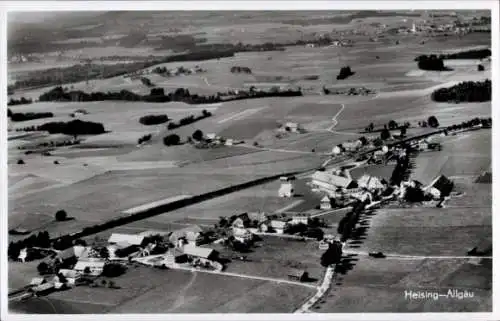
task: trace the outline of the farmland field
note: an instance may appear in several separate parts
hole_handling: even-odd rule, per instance
[[[328,225],[323,232],[337,236],[338,223],[351,209],[319,210],[324,193],[311,190],[309,174],[330,161],[328,168],[355,161],[349,154],[331,159],[332,147],[364,136],[371,139],[380,136],[380,132],[362,133],[371,122],[378,131],[393,120],[400,124],[410,121],[407,136],[420,135],[435,129],[418,124],[434,115],[441,127],[492,115],[492,102],[437,103],[430,98],[434,90],[467,81],[481,81],[492,78],[491,59],[444,59],[444,71],[421,70],[416,56],[491,47],[491,32],[455,33],[455,27],[445,35],[404,28],[442,26],[471,17],[490,16],[490,12],[456,12],[454,17],[430,15],[426,12],[220,12],[105,12],[100,16],[31,24],[25,33],[16,35],[9,50],[9,82],[29,78],[23,89],[15,90],[8,99],[32,98],[33,104],[9,103],[9,113],[53,113],[53,117],[8,122],[8,229],[25,229],[34,234],[45,230],[54,238],[122,216],[125,210],[184,195],[195,196],[262,178],[295,175],[293,198],[279,197],[280,180],[274,180],[92,234],[83,238],[90,243],[105,244],[112,233],[136,234],[148,230],[173,231],[195,224],[205,230],[219,223],[219,219],[246,212],[283,213],[288,217],[300,213],[316,214]],[[402,208],[397,201],[364,214],[344,248],[343,270],[325,295],[303,312],[419,312],[491,310],[492,259],[467,258],[467,252],[474,247],[492,247],[492,185],[474,182],[485,171],[492,172],[492,132],[488,128],[440,137],[441,151],[417,152],[410,177],[426,185],[441,174],[453,180],[457,194],[446,200],[441,208],[418,205]],[[10,301],[10,309],[17,313],[280,313],[295,311],[314,296],[325,275],[317,240],[304,242],[283,237],[263,236],[247,255],[247,262],[233,258],[241,255],[220,244],[207,244],[233,260],[225,267],[229,275],[130,266],[126,274],[112,279],[120,289],[78,287],[22,302]],[[143,101],[39,102],[39,96],[57,86],[89,93],[130,91],[145,96],[154,88],[163,88],[168,95],[183,87],[192,95],[222,97],[217,104],[189,104],[182,102],[152,103]],[[97,65],[156,60],[179,54],[178,61],[151,66],[143,70],[125,70],[118,76],[70,83],[47,69],[88,63]],[[63,134],[35,131],[37,126],[50,122],[67,122],[78,119],[103,124],[105,132],[98,135],[68,135],[73,129],[60,130]],[[475,297],[468,300],[406,300],[403,291],[420,289],[446,291],[450,288],[475,291]],[[9,262],[9,289],[19,289],[37,275],[36,262]],[[389,180],[395,166],[391,164],[359,166],[350,170],[353,180],[367,174]],[[280,91],[285,89],[300,90],[302,95],[232,100],[233,92]],[[282,283],[292,268],[307,270],[311,279],[298,284]],[[139,121],[144,115],[168,115],[168,122],[146,126]],[[170,76],[153,72],[156,67],[193,70]],[[168,125],[191,116],[207,115],[211,115],[169,130]],[[106,46],[82,45],[86,41],[102,43],[113,38],[116,42]],[[57,211],[66,210],[69,219],[58,221],[54,216]],[[386,259],[374,259],[367,255],[373,251],[386,253]],[[345,66],[353,71],[347,78],[337,77]],[[177,135],[180,142],[167,146],[169,135]],[[193,61],[182,61],[188,51],[198,55]],[[18,241],[30,235],[9,235],[9,241]],[[289,123],[295,123],[304,130],[293,132]],[[143,75],[154,84],[148,87],[140,80]],[[244,72],[234,72],[233,67],[248,67]],[[215,58],[226,51],[235,56]],[[263,48],[248,47],[252,44],[266,44]],[[353,41],[346,46],[340,39]],[[52,85],[38,88],[49,80]]]

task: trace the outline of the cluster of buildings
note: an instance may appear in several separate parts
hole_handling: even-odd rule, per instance
[[[281,125],[278,130],[280,132],[302,133],[305,131],[302,125],[296,122],[286,122],[286,123]]]
[[[225,146],[231,146],[241,144],[244,142],[240,140],[236,140],[232,138],[228,138],[220,136],[215,133],[207,133],[204,137],[202,141],[197,143],[196,146],[200,148],[206,147]]]

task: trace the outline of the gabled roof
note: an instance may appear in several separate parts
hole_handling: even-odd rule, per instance
[[[215,254],[215,250],[209,248],[205,248],[193,246],[186,245],[182,250],[185,254],[198,257],[205,258],[209,258],[214,252]]]
[[[272,220],[270,223],[270,226],[274,228],[278,228],[280,229],[285,227],[287,223],[283,221],[276,220]]]
[[[147,237],[156,235],[160,235],[163,236],[168,235],[172,233],[171,231],[166,231],[152,230],[148,230],[139,233],[136,235]]]
[[[46,280],[42,277],[36,277],[32,278],[32,279],[30,283],[30,285],[40,285]]]
[[[353,185],[353,180],[345,177],[340,176],[330,173],[318,171],[316,171],[312,176],[313,181],[315,180],[324,183],[332,185],[337,187],[348,188]]]
[[[290,269],[288,273],[289,276],[300,277],[298,278],[303,277],[306,272],[305,270],[295,269]]]
[[[74,270],[83,270],[87,267],[92,268],[103,268],[105,264],[105,262],[103,261],[85,261],[79,260],[81,261],[78,261],[74,268]]]
[[[330,198],[326,195],[321,199],[321,202],[328,202],[329,203],[330,202]]]
[[[142,244],[144,240],[144,236],[128,234],[113,233],[109,239],[108,238],[108,243],[121,243],[125,242],[130,244],[133,245],[140,245]]]

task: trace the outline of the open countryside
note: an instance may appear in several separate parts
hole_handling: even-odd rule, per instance
[[[174,313],[492,312],[492,222],[491,11],[400,10],[396,11],[219,11],[127,11],[50,13],[44,20],[25,24],[32,12],[9,14],[8,73],[8,296],[10,313],[33,314]],[[453,295],[434,299],[434,293]]]

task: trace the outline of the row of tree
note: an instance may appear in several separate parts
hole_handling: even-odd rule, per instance
[[[198,121],[209,117],[212,116],[212,113],[206,110],[203,110],[201,115],[197,116],[191,115],[185,117],[181,119],[176,123],[177,122],[170,122],[167,127],[169,131],[177,128],[191,124]]]
[[[37,234],[32,234],[27,238],[20,240],[16,242],[10,242],[8,248],[8,257],[13,260],[17,259],[22,249],[35,247],[44,248],[50,248],[51,244],[51,240],[48,231],[41,231]]]
[[[437,58],[442,60],[449,59],[483,59],[491,56],[491,50],[489,49],[473,49],[471,50],[463,51],[455,53],[435,55],[430,55],[437,57]],[[422,55],[415,58],[415,61],[418,61],[422,59],[427,59],[425,58],[430,56]]]
[[[337,230],[338,233],[341,234],[341,242],[345,242],[350,238],[355,227],[358,221],[360,216],[364,210],[366,204],[358,200],[353,206],[352,210],[345,215],[339,222]]]
[[[37,131],[46,131],[52,134],[61,134],[70,135],[75,137],[79,135],[96,135],[101,134],[106,132],[102,124],[88,121],[77,120],[73,120],[68,122],[51,122],[40,125],[33,128]],[[32,126],[30,130],[34,127]]]
[[[162,114],[160,115],[148,115],[144,116],[139,119],[139,123],[143,124],[144,125],[156,125],[164,123],[170,120],[166,114]]]
[[[350,66],[344,66],[346,67],[342,67],[339,73],[336,78],[338,80],[342,80],[347,78],[356,73],[351,70]]]
[[[11,120],[15,122],[29,121],[30,120],[45,118],[51,118],[55,115],[51,112],[41,112],[37,113],[33,112],[21,113],[12,113],[10,109],[8,109],[7,113]]]
[[[32,103],[32,99],[26,99],[25,97],[21,97],[21,98],[17,100],[13,98],[12,98],[9,100],[7,105],[10,106],[21,105],[26,104],[30,104]]]
[[[147,142],[151,140],[152,136],[151,134],[147,134],[143,136],[138,139],[138,143],[139,145],[145,142]]]
[[[443,58],[436,55],[421,55],[414,59],[418,62],[418,68],[422,70],[435,71],[445,71],[450,70],[449,68],[445,67]]]
[[[196,94],[191,94],[188,89],[180,88],[165,95],[164,88],[152,88],[149,95],[140,95],[126,90],[122,90],[118,92],[98,92],[86,93],[82,91],[68,91],[60,86],[42,94],[39,98],[40,101],[71,101],[75,102],[88,101],[105,101],[109,100],[128,101],[139,101],[155,103],[163,103],[173,101],[183,102],[189,104],[210,104],[224,101],[228,101],[244,99],[274,97],[283,97],[302,96],[301,90],[281,90],[278,88],[273,88],[269,91],[239,91],[237,94],[229,95],[222,100],[221,95],[216,95],[204,96]]]
[[[487,79],[488,80],[478,82],[470,81],[462,82],[458,84],[451,87],[445,88],[441,88],[434,91],[431,95],[431,100],[438,102],[482,102],[491,101],[492,93],[491,80]]]

